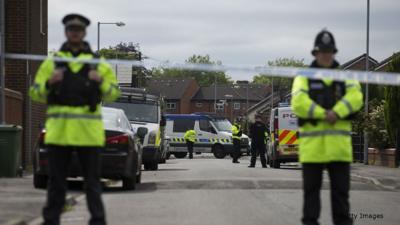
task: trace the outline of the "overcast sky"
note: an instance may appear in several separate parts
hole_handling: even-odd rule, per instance
[[[227,65],[263,65],[269,60],[273,60],[280,57],[293,57],[299,59],[304,59],[307,64],[313,59],[310,53],[315,36],[321,29],[326,28],[334,33],[339,51],[337,57],[339,61],[343,63],[365,52],[366,38],[366,0],[207,0],[91,0],[49,0],[49,49],[58,49],[60,44],[64,39],[61,21],[63,15],[73,12],[78,12],[90,18],[92,23],[88,30],[87,40],[91,43],[93,50],[97,45],[97,21],[110,22],[123,21],[127,26],[101,25],[101,46],[105,47],[123,42],[129,42],[140,43],[141,49],[144,54],[158,60],[169,60],[175,62],[182,62],[193,54],[209,54],[214,60],[220,60]],[[400,0],[371,0],[371,20],[370,55],[379,61],[400,50]],[[236,80],[239,74],[231,74]]]

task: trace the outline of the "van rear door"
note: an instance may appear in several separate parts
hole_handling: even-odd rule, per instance
[[[295,114],[292,111],[290,107],[283,107],[278,109],[279,137],[278,146],[279,144],[279,150],[281,153],[286,155],[297,154],[297,150],[298,140],[297,135],[298,131],[297,118]]]

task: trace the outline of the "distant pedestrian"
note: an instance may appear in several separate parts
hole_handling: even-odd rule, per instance
[[[251,148],[251,161],[249,167],[250,168],[254,168],[256,164],[257,155],[261,155],[260,156],[261,163],[263,168],[267,168],[267,163],[265,154],[266,150],[266,142],[265,144],[266,133],[268,133],[266,125],[262,122],[261,116],[257,114],[255,117],[255,123],[252,124],[250,128]]]
[[[294,79],[292,90],[292,97],[291,101],[292,109],[298,118],[300,140],[299,147],[299,159],[302,164],[304,199],[302,223],[306,225],[318,225],[321,207],[320,193],[323,177],[323,170],[328,169],[330,180],[331,201],[333,221],[335,225],[350,225],[354,223],[349,215],[350,207],[349,200],[350,178],[350,164],[352,160],[352,148],[351,139],[352,119],[355,113],[359,111],[363,104],[363,96],[359,82],[353,80],[337,81],[330,79],[310,79],[304,76],[299,76]],[[328,69],[339,69],[339,63],[334,59],[337,51],[333,35],[329,31],[323,30],[317,35],[312,53],[315,58],[310,67]]]
[[[185,133],[184,138],[186,142],[189,155],[189,159],[193,159],[193,152],[194,144],[196,140],[196,137],[197,135],[195,130],[189,130]]]

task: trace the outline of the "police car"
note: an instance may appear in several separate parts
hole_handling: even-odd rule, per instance
[[[196,131],[197,136],[194,145],[194,152],[199,153],[213,153],[215,157],[220,159],[231,153],[233,149],[232,134],[231,135],[232,124],[225,118],[207,114],[197,113],[193,114],[166,114],[166,134],[169,141],[169,152],[177,158],[184,158],[188,154],[185,140],[184,139],[184,135],[186,131],[191,129]],[[241,140],[241,152],[246,154],[249,150],[249,139],[247,135],[242,135]]]
[[[270,131],[270,136],[267,149],[268,161],[269,165],[274,168],[280,168],[280,163],[293,162],[298,162],[298,146],[299,142],[298,137],[298,130],[297,117],[292,111],[291,106],[287,103],[280,103],[278,107],[272,109],[270,117],[270,125],[269,129]]]

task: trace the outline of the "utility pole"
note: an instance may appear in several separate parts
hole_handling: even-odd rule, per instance
[[[370,0],[367,0],[367,20],[366,39],[366,58],[365,69],[367,73],[369,70],[369,47],[370,21]],[[368,133],[365,129],[364,132],[364,160],[363,160],[365,165],[368,165]],[[369,104],[368,106],[369,98],[369,85],[370,84],[366,83],[365,98],[365,113],[368,118],[368,112]]]
[[[217,76],[215,73],[214,80],[214,111],[216,115],[217,113]]]
[[[273,108],[274,102],[274,81],[272,76],[271,79],[271,90],[272,88],[271,93],[271,104],[270,111],[271,113]]]
[[[5,8],[5,4],[4,0],[0,0],[0,86],[0,124],[5,124]]]

